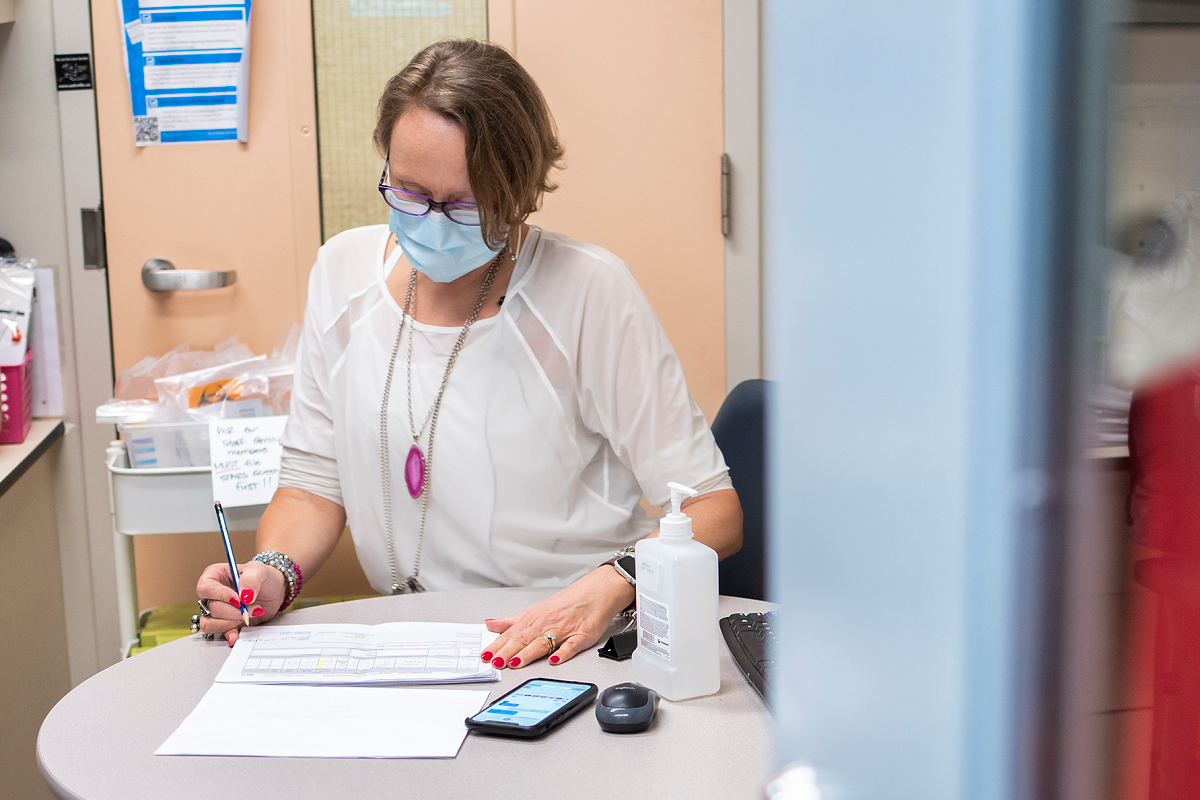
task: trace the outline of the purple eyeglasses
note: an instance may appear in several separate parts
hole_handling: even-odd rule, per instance
[[[471,202],[438,202],[419,194],[410,192],[391,186],[388,180],[388,166],[386,162],[378,188],[386,203],[393,209],[401,213],[412,216],[424,216],[435,210],[442,213],[453,222],[468,226],[481,226],[478,204]]]

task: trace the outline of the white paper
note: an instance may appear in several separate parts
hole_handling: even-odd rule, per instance
[[[140,18],[131,22],[126,23],[124,27],[131,43],[137,44],[142,42],[143,38],[143,33]]]
[[[0,267],[0,366],[17,366],[24,362],[30,339],[30,323],[37,271],[20,267]]]
[[[242,685],[215,683],[177,730],[158,749],[155,755],[185,755],[354,758],[455,758],[467,733],[463,720],[481,710],[490,693],[485,690],[450,690],[397,687],[338,687]]]
[[[212,470],[212,483],[214,499],[226,507],[237,507],[269,503],[277,487],[282,453],[280,438],[287,421],[287,416],[209,420],[209,441]]]
[[[499,671],[481,659],[482,649],[496,637],[482,624],[416,622],[394,622],[371,626],[333,623],[252,628],[243,631],[215,680],[227,683],[317,684],[332,685],[365,684],[419,684],[499,681]]]
[[[36,290],[33,302],[31,324],[34,329],[30,345],[34,354],[32,365],[34,417],[59,417],[64,415],[64,405],[58,323],[53,268],[36,268],[35,272]]]

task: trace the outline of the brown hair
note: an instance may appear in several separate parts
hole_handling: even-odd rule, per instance
[[[379,101],[374,142],[381,155],[387,155],[395,122],[410,107],[424,107],[457,125],[465,133],[467,166],[472,189],[480,210],[483,237],[494,247],[506,241],[510,227],[521,223],[539,207],[543,194],[558,187],[548,179],[551,169],[562,166],[564,152],[545,98],[528,72],[502,47],[474,40],[446,40],[425,47],[387,85]]]

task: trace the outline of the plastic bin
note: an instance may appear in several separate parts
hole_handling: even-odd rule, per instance
[[[128,456],[123,441],[112,442],[108,452],[107,466],[109,471],[114,531],[121,534],[138,535],[218,531],[213,505],[211,470],[209,466],[134,469],[129,466]],[[224,509],[230,530],[255,530],[266,505]]]
[[[138,640],[138,609],[133,542],[132,536],[180,533],[217,532],[210,466],[131,469],[125,441],[111,442],[106,455],[110,494],[110,507],[116,552],[118,612],[122,640],[122,657],[129,653]],[[226,508],[226,519],[231,530],[255,530],[267,505]],[[217,537],[214,541],[214,552],[218,552]]]
[[[207,422],[186,422],[182,423],[149,423],[119,424],[118,428],[127,447],[130,466],[134,469],[196,467],[210,466],[209,427]]]
[[[23,442],[32,426],[33,412],[31,365],[34,353],[30,349],[21,364],[0,367],[0,444],[17,444]]]

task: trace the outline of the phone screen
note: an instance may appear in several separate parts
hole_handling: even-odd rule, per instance
[[[528,727],[532,727],[590,689],[589,685],[546,680],[532,680],[517,691],[505,696],[474,716],[473,720],[481,722],[498,722]]]

